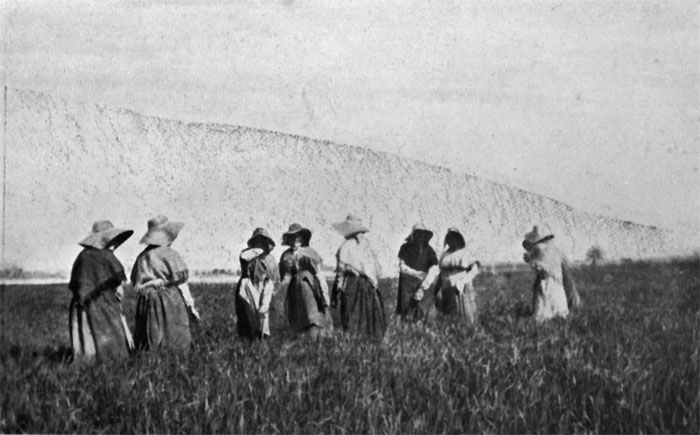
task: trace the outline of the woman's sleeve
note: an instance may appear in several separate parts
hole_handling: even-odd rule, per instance
[[[171,249],[170,254],[167,258],[167,264],[170,274],[169,280],[169,284],[174,285],[179,285],[187,282],[189,277],[188,269],[186,264],[180,255],[175,251]]]
[[[433,247],[429,247],[429,256],[428,263],[429,267],[437,266],[438,264],[438,259],[434,249],[431,248]]]
[[[130,279],[133,286],[135,287],[137,283],[139,272],[139,261],[141,257],[139,255],[135,261],[132,267],[130,275]]]
[[[120,285],[126,281],[126,276],[124,268],[120,261],[116,257],[113,253],[110,252],[109,261],[109,266],[111,277],[110,281],[115,285]]]
[[[286,258],[286,252],[281,255],[281,256],[279,264],[279,272],[280,278],[282,281],[285,277],[287,273],[287,269],[285,264]]]
[[[269,280],[265,280],[262,299],[260,309],[259,311],[262,313],[267,313],[269,309],[270,304],[273,292],[274,292],[274,281],[267,279]]]

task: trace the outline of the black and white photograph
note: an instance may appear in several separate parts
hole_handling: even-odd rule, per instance
[[[700,2],[683,0],[455,0],[245,1],[200,0],[0,0],[1,172],[0,281],[0,433],[219,434],[654,433],[700,432]]]

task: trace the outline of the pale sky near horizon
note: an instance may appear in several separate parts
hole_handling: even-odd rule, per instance
[[[59,97],[132,110],[149,115],[193,121],[225,123],[280,131],[385,151],[499,181],[552,197],[581,209],[668,228],[700,228],[700,7],[697,2],[590,2],[586,1],[546,2],[353,1],[344,3],[292,0],[272,2],[171,1],[167,2],[3,2],[3,69],[7,87],[47,92]]]

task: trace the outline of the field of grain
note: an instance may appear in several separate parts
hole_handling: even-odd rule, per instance
[[[236,338],[232,287],[221,283],[192,286],[203,320],[193,331],[195,345],[188,355],[157,353],[138,355],[123,363],[67,363],[69,292],[62,286],[7,286],[3,289],[0,364],[1,395],[0,432],[61,433],[71,432],[90,433],[440,433],[444,432],[513,433],[699,433],[700,397],[698,334],[700,318],[700,267],[697,260],[667,263],[642,263],[580,268],[575,273],[585,306],[568,319],[537,326],[523,316],[529,309],[531,276],[523,271],[481,276],[477,279],[481,320],[476,328],[445,320],[431,328],[393,321],[381,345],[348,338],[341,333],[320,341],[300,340],[285,333],[283,319],[273,318],[273,338],[253,346]],[[395,305],[396,280],[384,281],[387,310],[392,313]],[[127,292],[125,307],[129,321],[134,325],[135,295]]]

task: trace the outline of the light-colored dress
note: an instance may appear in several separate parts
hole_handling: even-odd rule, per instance
[[[132,269],[131,280],[135,290],[139,296],[137,301],[136,320],[134,338],[137,349],[146,350],[156,348],[165,348],[185,350],[189,348],[191,341],[190,323],[185,297],[191,299],[189,292],[184,296],[179,286],[188,282],[188,268],[178,253],[168,246],[149,246],[138,256]]]
[[[367,240],[363,238],[359,239],[351,238],[342,243],[336,255],[337,262],[336,279],[334,286],[334,300],[340,299],[340,316],[343,329],[351,334],[368,336],[379,339],[383,338],[387,325],[383,298],[378,287],[380,268],[378,261]]]
[[[69,310],[70,337],[75,356],[90,358],[95,357],[105,360],[111,360],[128,357],[133,347],[132,337],[125,320],[121,302],[122,284],[126,278],[123,267],[112,251],[106,249],[86,248],[78,256],[73,266],[69,287],[73,295]]]
[[[465,248],[452,251],[444,251],[439,260],[439,293],[437,299],[438,310],[445,315],[455,315],[466,319],[471,323],[475,323],[477,319],[476,293],[473,284],[473,280],[479,272],[478,266],[472,262]]]
[[[533,314],[536,321],[541,322],[556,317],[567,317],[569,312],[562,271],[562,264],[563,260],[561,255],[554,245],[547,243],[540,243],[534,247],[528,255],[528,263],[535,269],[537,274],[533,289]]]

